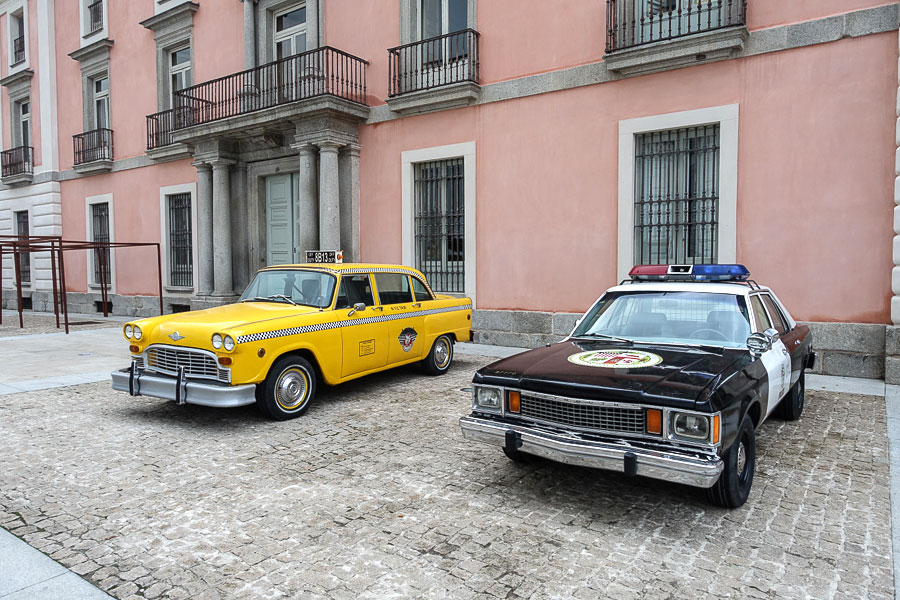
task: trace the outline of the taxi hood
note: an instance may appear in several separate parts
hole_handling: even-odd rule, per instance
[[[172,314],[149,320],[146,325],[142,320],[139,324],[144,329],[149,342],[171,343],[169,337],[176,332],[185,338],[180,344],[187,345],[204,345],[209,342],[211,335],[216,332],[225,332],[254,325],[259,323],[320,312],[318,308],[303,306],[294,306],[286,303],[266,302],[246,302],[221,306],[203,310]]]
[[[695,408],[703,393],[714,381],[731,371],[736,361],[747,352],[739,350],[660,345],[648,343],[572,339],[509,357],[483,368],[476,373],[474,383],[480,383],[515,386],[525,390],[581,398],[626,402],[659,404],[688,409]]]

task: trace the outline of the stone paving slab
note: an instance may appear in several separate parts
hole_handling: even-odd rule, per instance
[[[252,406],[224,411],[114,393],[105,382],[0,397],[0,525],[119,599],[312,598],[892,598],[893,591],[888,452],[884,402],[869,396],[810,391],[804,417],[796,424],[773,420],[759,429],[757,478],[748,504],[734,512],[708,506],[701,490],[542,461],[522,467],[507,461],[499,450],[462,440],[456,420],[469,411],[471,373],[492,358],[461,353],[448,375],[431,378],[406,368],[323,390],[305,417],[282,424],[264,420]]]

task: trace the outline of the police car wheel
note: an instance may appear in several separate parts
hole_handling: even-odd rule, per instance
[[[805,400],[805,374],[801,372],[800,377],[797,382],[790,390],[777,406],[774,412],[777,417],[787,420],[793,421],[799,419],[803,411]]]
[[[453,340],[447,335],[440,335],[435,341],[428,355],[424,360],[422,364],[424,369],[428,374],[439,375],[447,372],[451,364],[453,357]]]
[[[302,357],[292,356],[285,356],[275,362],[262,386],[263,390],[258,402],[261,409],[268,417],[278,420],[285,420],[297,417],[305,413],[314,397],[316,389],[316,372],[310,363]]]
[[[748,497],[752,486],[755,469],[755,433],[753,424],[749,416],[745,416],[739,428],[737,438],[729,449],[723,454],[724,469],[719,479],[712,487],[707,489],[707,499],[714,505],[726,508],[737,508],[744,504]]]

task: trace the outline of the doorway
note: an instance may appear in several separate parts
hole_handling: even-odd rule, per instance
[[[272,265],[299,263],[299,241],[301,224],[298,219],[299,211],[299,175],[294,173],[274,175],[265,178],[265,187],[266,199],[265,203],[266,217],[266,265]]]

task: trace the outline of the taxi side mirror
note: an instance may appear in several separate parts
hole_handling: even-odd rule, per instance
[[[347,316],[350,316],[357,312],[365,311],[364,310],[366,306],[364,303],[360,302],[353,304],[353,307],[350,311]]]
[[[774,329],[769,329],[764,332],[757,332],[750,335],[746,340],[747,348],[753,356],[758,358],[763,354],[771,349],[774,341],[776,339],[773,333],[778,334]]]

